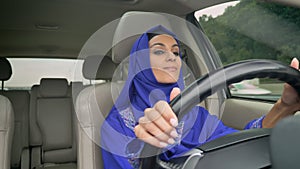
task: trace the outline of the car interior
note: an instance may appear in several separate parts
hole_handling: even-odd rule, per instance
[[[137,37],[150,28],[156,25],[162,25],[178,35],[182,46],[183,72],[185,86],[188,86],[196,80],[209,72],[217,69],[222,66],[219,60],[213,58],[218,56],[204,32],[194,17],[194,11],[228,1],[230,0],[163,0],[119,0],[39,1],[17,2],[5,0],[0,9],[0,17],[4,22],[0,24],[0,36],[4,39],[0,44],[0,79],[2,83],[0,96],[0,169],[103,169],[103,163],[100,144],[100,127],[120,93],[127,77],[128,61],[131,47]],[[83,61],[81,73],[86,80],[93,81],[99,80],[102,82],[85,84],[81,81],[71,81],[62,77],[42,77],[38,84],[34,84],[28,89],[12,89],[6,88],[6,83],[14,73],[9,58],[31,58],[54,58],[77,59]],[[222,120],[225,125],[241,130],[251,120],[266,114],[275,102],[260,102],[255,100],[230,97],[228,86],[224,82],[224,89],[215,91],[198,105],[205,107],[209,112]],[[296,132],[299,127],[293,119],[288,119],[281,124],[271,137],[271,161],[274,168],[284,168],[291,158],[286,158],[282,155],[293,153],[296,158],[298,149],[282,148],[280,143],[285,142],[281,137],[280,133],[285,133],[287,138],[291,137],[285,126],[294,125],[292,130]],[[270,2],[280,3],[291,6],[300,7],[300,3],[292,0],[287,1],[271,0]],[[262,139],[263,145],[267,144],[264,132],[259,138],[246,133],[244,137]],[[199,159],[195,162],[181,168],[195,168]],[[217,150],[208,146],[202,148],[208,152]],[[291,139],[291,144],[295,145],[298,140]],[[269,162],[265,168],[271,168]],[[213,161],[209,160],[203,163],[210,163]],[[268,155],[264,155],[270,160]]]

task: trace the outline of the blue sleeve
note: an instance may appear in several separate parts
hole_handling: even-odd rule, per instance
[[[261,118],[255,119],[251,121],[246,125],[244,129],[251,129],[258,128],[262,128],[262,123],[265,117],[266,116],[263,116],[259,117]]]
[[[184,121],[183,138],[180,143],[180,144],[175,146],[164,153],[159,157],[163,160],[167,161],[171,159],[179,156],[185,153],[193,148],[200,146],[207,142],[228,134],[239,131],[232,128],[226,126],[215,116],[209,114],[207,110],[201,107],[195,107],[187,114],[186,114],[182,120]]]
[[[102,157],[105,169],[135,169],[139,167],[140,163],[140,159],[138,159],[139,152],[142,148],[140,142],[136,141],[136,137],[133,131],[125,125],[123,119],[117,114],[111,113],[102,125],[101,130],[101,141]]]
[[[103,164],[105,169],[134,169],[135,167],[131,165],[128,158],[124,157],[114,154],[111,153],[102,148],[102,154]]]
[[[179,145],[173,147],[160,156],[161,159],[167,161],[171,159],[179,156],[192,149],[193,148],[198,147],[205,143],[226,135],[236,132],[238,132],[238,130],[224,125],[221,120],[220,120],[215,116],[209,114],[207,110],[201,107],[199,107],[194,109],[183,118],[184,124],[185,124],[183,133],[185,133]],[[263,115],[261,118],[253,120],[244,129],[257,128],[262,128],[262,120],[265,119]]]

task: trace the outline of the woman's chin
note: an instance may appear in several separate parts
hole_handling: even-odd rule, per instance
[[[167,77],[163,77],[156,80],[160,83],[169,84],[176,83],[178,79],[179,78],[176,78],[172,76],[171,77],[169,76]]]

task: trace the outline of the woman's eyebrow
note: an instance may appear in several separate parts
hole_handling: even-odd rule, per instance
[[[165,47],[165,44],[161,43],[155,43],[151,45],[150,48],[152,48],[152,47],[157,45]],[[175,47],[179,47],[178,44],[174,44],[173,43],[172,48]]]
[[[157,45],[165,47],[166,46],[162,43],[155,43],[151,45],[150,48],[152,48],[152,47]]]
[[[174,44],[173,46],[172,44],[172,49],[174,47],[178,47],[179,49],[179,45],[178,44]]]

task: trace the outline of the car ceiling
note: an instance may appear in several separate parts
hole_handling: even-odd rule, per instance
[[[76,58],[81,48],[88,38],[96,31],[104,25],[120,17],[124,12],[132,10],[163,12],[184,17],[185,15],[194,11],[200,9],[216,4],[232,0],[28,0],[24,1],[12,0],[2,0],[0,8],[0,35],[1,39],[0,44],[0,56],[5,57],[53,57]]]
[[[152,11],[165,12],[179,16],[183,16],[195,10],[189,6],[184,4],[185,0],[178,1],[172,0],[28,0],[24,1],[10,0],[1,1],[0,12],[0,35],[1,39],[0,44],[0,56],[9,57],[53,57],[76,58],[81,48],[85,42],[93,33],[104,25],[120,17],[125,12],[131,10]],[[203,2],[198,9],[211,4],[211,0],[202,0]],[[223,2],[228,0],[218,0],[213,3]]]

